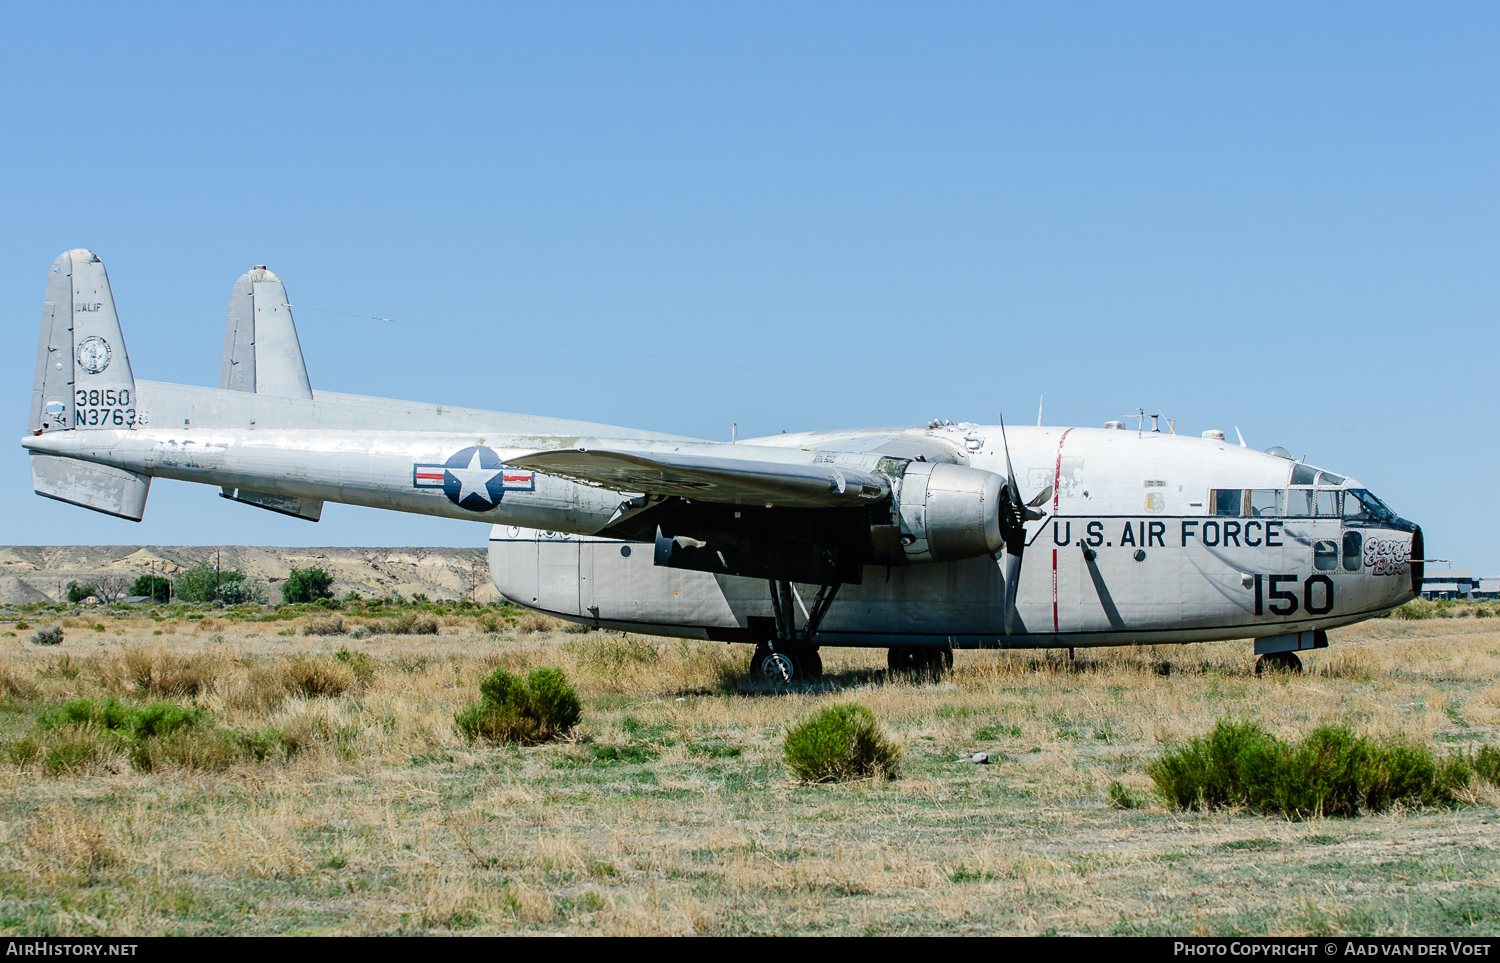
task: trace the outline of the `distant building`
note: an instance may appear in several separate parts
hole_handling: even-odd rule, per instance
[[[1428,567],[1424,569],[1423,584],[1421,594],[1424,599],[1468,599],[1474,596],[1475,591],[1481,589],[1481,581],[1474,578],[1472,569],[1440,569]]]
[[[1471,598],[1495,600],[1500,598],[1500,576],[1486,578],[1482,577],[1478,581],[1478,588],[1471,592]]]

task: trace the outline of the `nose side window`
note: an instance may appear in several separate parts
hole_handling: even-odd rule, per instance
[[[1250,490],[1250,515],[1254,517],[1279,517],[1282,512],[1282,505],[1285,495],[1285,490]]]
[[[1321,517],[1339,516],[1339,492],[1330,490],[1317,490],[1316,495],[1316,514]]]
[[[1313,515],[1313,491],[1309,489],[1290,489],[1287,494],[1288,499],[1286,513],[1290,517],[1305,517]]]
[[[1357,531],[1349,531],[1344,533],[1343,540],[1343,568],[1347,571],[1360,571],[1362,567],[1362,534]]]
[[[1322,571],[1334,570],[1338,564],[1338,546],[1333,540],[1316,540],[1313,545],[1314,553],[1314,563],[1315,569]]]
[[[1237,517],[1243,515],[1244,495],[1244,490],[1234,489],[1232,490],[1216,490],[1212,491],[1214,509],[1213,514],[1217,516],[1228,516]]]

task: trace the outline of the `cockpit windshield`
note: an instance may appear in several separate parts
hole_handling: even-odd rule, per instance
[[[1368,521],[1384,521],[1396,518],[1395,514],[1380,500],[1366,489],[1350,489],[1345,492],[1343,515],[1345,519]]]

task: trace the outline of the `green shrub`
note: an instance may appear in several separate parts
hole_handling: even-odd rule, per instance
[[[1377,741],[1356,734],[1346,726],[1320,726],[1298,743],[1288,744],[1270,735],[1257,722],[1237,722],[1225,719],[1207,735],[1169,751],[1146,768],[1166,802],[1183,809],[1237,807],[1296,820],[1320,816],[1353,816],[1365,811],[1382,811],[1397,805],[1441,806],[1453,801],[1476,767],[1460,755],[1438,760],[1429,749],[1397,741]]]
[[[535,744],[565,734],[577,723],[581,715],[581,701],[559,668],[534,668],[526,679],[499,667],[480,684],[481,700],[470,705],[455,717],[455,724],[459,732],[471,741],[482,739],[493,742]]]
[[[129,594],[133,596],[147,596],[160,603],[169,603],[172,590],[172,582],[163,576],[147,574],[136,578],[131,587]]]
[[[166,735],[183,728],[196,725],[203,720],[203,711],[196,708],[188,709],[169,703],[150,703],[140,706],[122,703],[113,698],[101,699],[79,698],[44,710],[37,719],[42,729],[57,729],[71,725],[86,725],[125,734],[133,738]]]
[[[372,680],[376,670],[376,664],[374,658],[367,653],[354,651],[342,646],[335,654],[336,660],[350,667],[360,684],[366,684]]]
[[[873,713],[865,707],[854,703],[825,707],[818,715],[790,730],[784,740],[784,758],[795,775],[807,782],[818,783],[876,776],[896,778],[902,751],[881,729]]]
[[[53,646],[62,644],[64,640],[64,634],[60,624],[38,629],[32,636],[30,640],[32,644],[42,646]]]
[[[313,567],[305,569],[292,568],[281,589],[285,604],[307,603],[332,597],[331,585],[333,580],[331,575],[321,568]]]
[[[224,601],[227,594],[239,602],[243,593],[239,585],[246,579],[243,573],[233,570],[217,570],[206,565],[198,565],[179,574],[173,583],[173,593],[180,600],[188,602],[205,603]]]
[[[1137,794],[1118,781],[1111,781],[1108,788],[1108,795],[1111,807],[1123,810],[1131,810],[1142,808],[1144,803]]]
[[[99,593],[98,589],[92,584],[69,581],[66,587],[66,596],[69,603],[77,604],[84,601],[90,597],[97,597]]]

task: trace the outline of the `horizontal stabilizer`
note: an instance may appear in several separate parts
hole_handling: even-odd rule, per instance
[[[506,464],[620,492],[635,492],[683,497],[710,502],[734,504],[772,504],[785,507],[840,507],[872,502],[889,495],[889,481],[883,476],[825,465],[783,463],[677,453],[611,451],[564,449],[543,452],[508,460]]]
[[[113,467],[76,459],[32,452],[30,458],[34,489],[37,494],[110,515],[139,522],[143,515],[151,480],[148,476]]]
[[[235,501],[287,515],[315,522],[319,521],[324,502],[317,499],[311,499],[225,487],[221,487],[221,496]]]

